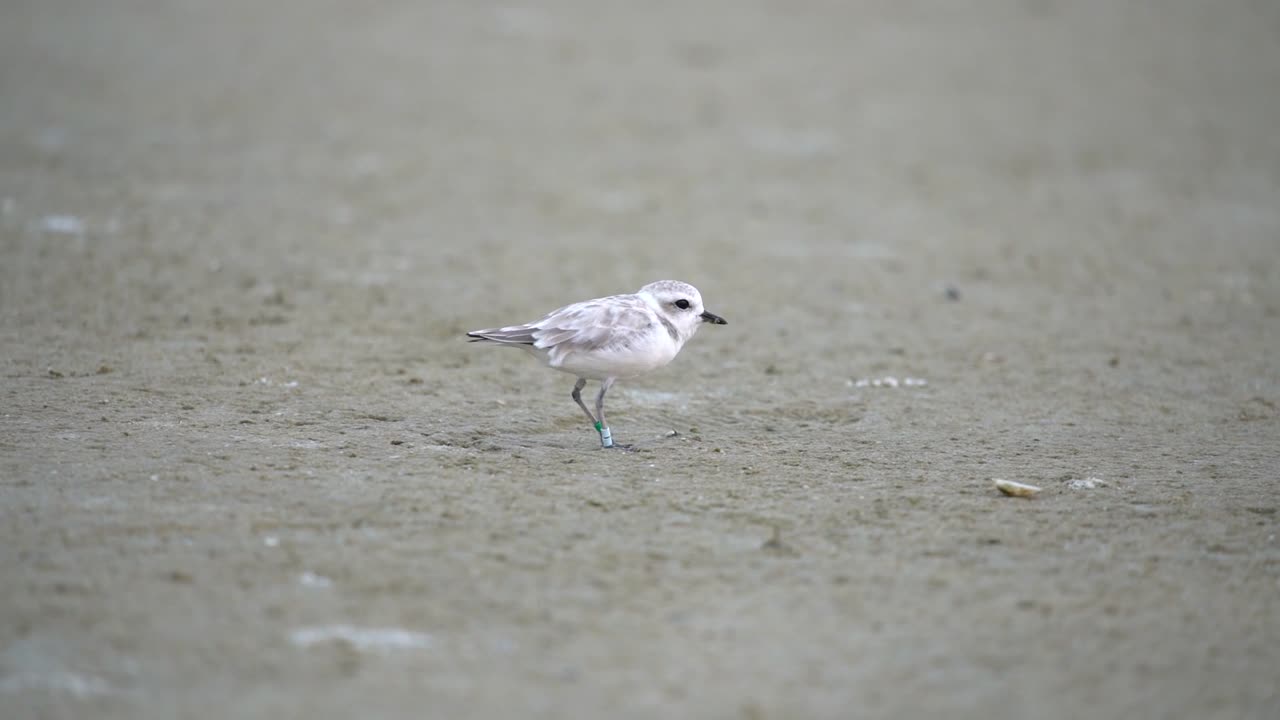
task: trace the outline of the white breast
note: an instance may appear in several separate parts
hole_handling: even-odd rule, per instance
[[[576,350],[569,348],[560,356],[558,364],[549,356],[548,361],[549,366],[582,377],[599,380],[609,377],[624,378],[647,373],[667,365],[676,357],[684,343],[672,338],[662,325],[650,331],[590,350]]]

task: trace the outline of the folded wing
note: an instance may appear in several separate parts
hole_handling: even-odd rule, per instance
[[[473,341],[488,341],[509,345],[523,345],[546,351],[551,365],[558,366],[570,355],[578,353],[608,353],[624,351],[644,341],[646,335],[657,323],[654,314],[642,300],[633,296],[617,296],[576,303],[556,310],[534,323],[468,332]]]

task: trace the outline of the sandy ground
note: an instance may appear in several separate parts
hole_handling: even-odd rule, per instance
[[[226,2],[13,0],[0,7],[0,701],[5,718],[671,717],[1274,718],[1280,708],[1280,4],[1245,0],[742,3]],[[518,353],[464,343],[462,331],[529,319],[568,301],[618,292],[667,276],[692,281],[730,325],[705,328],[667,370],[617,386],[610,407],[615,436],[640,452],[604,452],[567,395],[573,382]],[[997,476],[1043,486],[1032,501],[999,496]]]

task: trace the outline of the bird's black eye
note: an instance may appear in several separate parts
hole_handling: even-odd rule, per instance
[[[678,308],[684,310],[689,308],[691,303],[686,299],[680,299],[675,301],[674,305]]]

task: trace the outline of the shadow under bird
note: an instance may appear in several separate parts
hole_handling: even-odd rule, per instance
[[[549,367],[578,376],[571,395],[598,431],[603,448],[629,448],[614,443],[604,412],[604,397],[617,379],[633,377],[662,367],[670,363],[703,323],[726,325],[724,318],[705,310],[699,290],[685,282],[662,280],[645,285],[636,293],[610,296],[574,303],[553,311],[535,322],[466,333],[472,342],[491,342],[525,349]],[[600,381],[594,414],[582,400],[581,393],[588,379]]]

